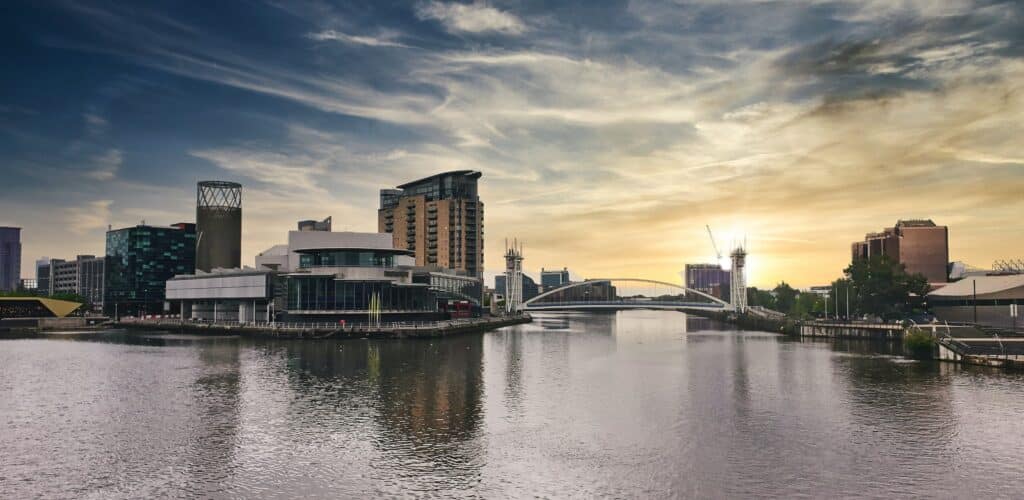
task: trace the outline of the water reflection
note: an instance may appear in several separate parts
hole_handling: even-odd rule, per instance
[[[0,435],[0,497],[174,497],[355,498],[408,496],[557,497],[857,497],[1003,495],[1024,489],[1024,466],[1018,458],[1017,424],[1024,409],[1024,376],[934,363],[907,362],[898,343],[786,339],[770,333],[742,331],[701,318],[663,311],[626,311],[611,313],[544,313],[535,322],[481,335],[414,341],[264,341],[116,331],[0,342],[0,419],[9,429]]]

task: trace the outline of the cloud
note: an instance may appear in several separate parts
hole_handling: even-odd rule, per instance
[[[122,152],[117,149],[111,149],[103,154],[98,156],[93,159],[94,169],[89,172],[87,176],[93,179],[101,181],[108,181],[114,179],[122,164],[123,158]]]
[[[902,1],[788,3],[634,0],[630,2],[570,2],[538,9],[530,2],[517,2],[515,14],[486,4],[423,2],[413,9],[420,22],[408,20],[409,10],[340,3],[287,4],[290,17],[278,33],[282,50],[255,50],[234,40],[231,25],[174,26],[126,11],[81,13],[96,38],[81,39],[69,34],[47,39],[51,44],[116,58],[175,76],[156,100],[204,103],[204,92],[215,94],[217,115],[244,117],[228,131],[175,129],[166,143],[172,154],[189,153],[199,166],[239,178],[246,187],[246,256],[280,241],[295,219],[334,215],[353,229],[374,230],[377,190],[446,169],[480,169],[490,242],[516,236],[529,242],[528,268],[569,266],[582,276],[619,274],[672,280],[684,263],[713,258],[703,228],[708,222],[723,238],[749,236],[754,251],[751,281],[761,286],[783,279],[800,286],[828,281],[847,264],[849,241],[904,217],[925,216],[953,224],[952,256],[983,266],[999,249],[1024,247],[1024,237],[1012,232],[999,241],[980,227],[1018,227],[1024,170],[1019,147],[1023,71],[1020,3]],[[142,211],[129,209],[117,182],[88,184],[85,199],[114,198],[125,221]],[[77,164],[110,165],[121,162],[95,140]],[[487,269],[501,269],[500,245],[487,244]],[[179,76],[198,80],[186,97],[175,95]],[[42,177],[46,158],[17,165]],[[131,118],[127,94],[116,124]],[[117,169],[96,168],[94,177],[116,177]],[[402,47],[414,40],[416,50],[376,50]]]
[[[71,231],[79,235],[83,235],[97,230],[104,229],[111,221],[111,207],[114,200],[96,200],[87,203],[82,206],[71,207],[64,210],[67,224]]]
[[[378,37],[350,35],[334,30],[325,30],[319,32],[307,34],[308,38],[319,41],[338,41],[351,44],[361,45],[375,47],[383,47],[410,48],[410,46],[385,38]]]
[[[520,34],[526,31],[526,26],[519,18],[512,14],[481,3],[466,4],[431,1],[417,5],[416,14],[421,19],[432,19],[440,21],[449,32],[459,32],[476,33],[495,32],[507,34]]]

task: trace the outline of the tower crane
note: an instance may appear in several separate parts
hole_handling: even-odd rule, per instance
[[[710,240],[717,257],[717,263],[721,263],[722,258],[723,258],[721,253],[717,246],[711,229],[709,225],[706,225],[706,228],[709,235]]]

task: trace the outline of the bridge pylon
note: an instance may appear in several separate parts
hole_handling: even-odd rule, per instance
[[[522,264],[523,260],[522,247],[517,240],[514,239],[511,246],[506,242],[506,250],[505,254],[506,266],[505,272],[506,282],[505,313],[508,315],[520,314],[523,310],[522,280]]]
[[[731,261],[730,282],[730,303],[733,309],[738,313],[742,313],[746,312],[748,306],[747,297],[747,290],[745,274],[745,269],[747,253],[743,246],[737,246],[730,254]]]

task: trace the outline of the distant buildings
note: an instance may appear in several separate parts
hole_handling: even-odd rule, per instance
[[[42,294],[49,294],[50,286],[50,257],[43,257],[36,260],[36,275],[37,291]]]
[[[14,291],[18,289],[20,282],[21,252],[21,243],[20,239],[21,228],[17,227],[0,227],[0,291]]]
[[[105,267],[105,258],[91,255],[78,255],[75,260],[69,261],[58,259],[51,259],[48,265],[47,288],[44,292],[48,295],[61,294],[76,294],[82,297],[95,308],[102,309],[104,297]]]
[[[948,238],[948,227],[939,226],[930,220],[899,220],[895,226],[876,233],[868,233],[863,241],[854,242],[851,247],[853,261],[870,258],[879,255],[887,255],[895,262],[904,264],[908,273],[923,275],[929,283],[948,283],[947,265],[949,261]]]
[[[241,267],[242,201],[242,187],[239,183],[219,181],[201,181],[197,185],[196,221],[195,269],[207,272],[217,268],[232,269]]]
[[[944,286],[928,294],[927,298],[931,310],[939,320],[954,323],[975,323],[983,325],[1004,328],[1013,328],[1024,324],[1024,274],[971,276]]]
[[[143,225],[108,231],[106,235],[106,261],[104,273],[105,290],[103,303],[105,313],[112,316],[159,314],[164,312],[165,287],[166,281],[176,275],[194,274],[195,270],[196,248],[196,224],[179,223],[171,226],[157,226]]]
[[[483,204],[478,197],[478,180],[481,176],[480,172],[464,170],[441,173],[402,185],[395,189],[383,189],[380,193],[380,204],[378,212],[378,232],[392,234],[394,248],[411,251],[417,266],[432,266],[463,271],[470,276],[481,279],[483,275]]]
[[[536,282],[530,277],[524,273],[522,276],[522,300],[525,301],[529,300],[539,295],[540,291]],[[502,274],[495,276],[494,289],[495,293],[503,297],[507,295],[506,284],[506,276]]]
[[[549,270],[542,268],[540,273],[541,279],[541,285],[544,291],[549,291],[562,286],[570,284],[570,274],[567,268],[564,267],[560,270]]]
[[[730,271],[722,269],[721,265],[717,264],[703,263],[699,264],[686,264],[684,270],[684,278],[686,287],[718,298],[726,301],[730,300],[730,289],[731,275]]]
[[[332,232],[332,217],[326,217],[323,221],[309,220],[298,221],[298,231],[311,231]]]
[[[832,285],[815,285],[817,286],[812,286],[807,289],[807,293],[812,293],[821,297],[829,297],[832,292]]]

